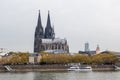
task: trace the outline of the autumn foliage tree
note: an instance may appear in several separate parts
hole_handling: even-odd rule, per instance
[[[70,59],[70,55],[64,54],[47,54],[43,56],[42,57],[41,63],[42,61],[42,63],[51,64],[64,64],[69,63]]]
[[[112,53],[106,54],[99,54],[92,56],[77,54],[72,55],[68,54],[50,54],[43,52],[42,51],[41,57],[42,57],[40,61],[40,63],[49,64],[66,64],[73,63],[88,64],[114,64],[118,62],[118,58],[113,54]],[[0,59],[0,64],[25,64],[29,63],[29,53],[17,52],[17,53],[15,52],[11,52],[13,53],[9,53],[11,54],[7,56]]]
[[[91,62],[91,61],[90,57],[86,55],[76,54],[72,56],[72,61],[70,62],[75,63],[86,64],[90,64]]]
[[[118,59],[114,54],[110,53],[108,54],[99,54],[92,57],[92,63],[97,64],[114,64],[118,62]]]
[[[29,53],[15,52],[11,52],[10,55],[4,57],[0,59],[0,64],[27,64],[29,61]]]
[[[113,54],[100,54],[92,56],[83,55],[79,54],[72,55],[64,54],[44,54],[46,55],[42,56],[41,62],[47,64],[64,64],[73,63],[88,64],[113,64],[117,62],[118,62],[118,58]]]

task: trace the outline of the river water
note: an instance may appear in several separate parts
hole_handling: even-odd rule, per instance
[[[1,72],[0,75],[0,80],[120,80],[120,71],[112,71],[102,72],[104,71],[98,72],[99,71],[91,72],[79,72],[71,71],[69,72]]]

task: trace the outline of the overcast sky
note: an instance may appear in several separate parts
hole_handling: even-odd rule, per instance
[[[40,9],[42,20],[42,24],[45,28],[46,25],[48,10],[50,10],[50,14],[52,25],[54,25],[56,36],[56,37],[65,38],[69,41],[68,42],[70,48],[70,52],[77,52],[80,50],[84,50],[84,43],[89,42],[90,46],[90,50],[94,50],[96,49],[96,45],[99,44],[101,50],[105,50],[120,51],[120,0],[0,0],[0,47],[2,48],[6,48],[10,51],[26,51],[33,52],[33,48],[34,36],[35,28],[37,24],[38,14],[38,10]]]

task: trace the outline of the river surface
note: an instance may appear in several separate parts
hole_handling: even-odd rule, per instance
[[[120,71],[109,71],[105,72],[101,71],[102,72],[98,71],[100,72],[97,71],[93,72],[79,72],[71,71],[69,72],[1,72],[0,75],[0,80],[120,80]]]

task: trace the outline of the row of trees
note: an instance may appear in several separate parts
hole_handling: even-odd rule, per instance
[[[52,54],[42,53],[41,56],[40,63],[37,64],[66,64],[73,63],[88,64],[114,64],[118,62],[118,58],[113,54],[112,53],[108,54],[100,54],[92,56],[83,55],[77,54],[73,55],[65,54]],[[0,59],[0,64],[25,64],[29,63],[29,53],[19,53],[21,52],[17,53],[13,52],[11,53],[7,56],[4,57]]]
[[[74,55],[62,54],[45,54],[47,55],[43,55],[41,61],[42,65],[43,63],[46,64],[64,64],[73,63],[88,64],[114,64],[118,62],[118,58],[113,54],[100,54],[92,56],[82,55],[78,54]]]
[[[10,52],[8,56],[2,57],[0,60],[0,64],[25,64],[29,62],[29,53],[25,52],[27,53],[16,52],[18,53],[14,52]]]

